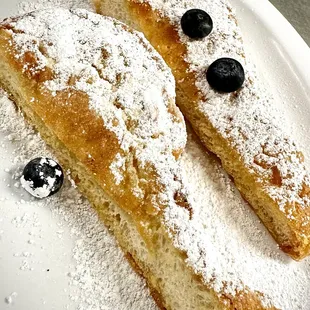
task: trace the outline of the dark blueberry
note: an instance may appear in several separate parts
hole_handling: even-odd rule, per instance
[[[40,157],[32,160],[25,166],[21,179],[21,183],[24,189],[26,189],[29,193],[38,198],[42,198],[53,195],[58,192],[61,187],[63,183],[64,178],[63,171],[61,167],[58,163],[51,159],[47,158]]]
[[[209,35],[211,32],[213,28],[213,22],[209,14],[202,10],[198,9],[192,9],[190,10],[189,10],[182,16],[181,21],[181,26],[184,33],[185,34],[189,37],[193,39],[201,39]]]
[[[237,90],[242,86],[245,79],[245,75],[244,70],[241,64],[237,60],[229,58],[220,58],[213,62],[209,67],[206,74],[207,79],[211,87],[216,90],[222,92],[227,92],[225,93],[233,92]]]

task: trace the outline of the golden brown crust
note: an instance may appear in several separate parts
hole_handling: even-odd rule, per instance
[[[128,11],[137,28],[143,32],[171,68],[176,79],[177,89],[177,104],[191,124],[205,146],[212,152],[220,156],[223,165],[226,170],[233,178],[237,187],[245,198],[251,205],[280,246],[282,250],[296,260],[300,260],[309,255],[310,247],[309,239],[310,233],[310,208],[295,201],[291,203],[286,203],[285,210],[280,210],[278,200],[273,198],[265,191],[263,187],[281,186],[282,183],[275,166],[271,178],[265,176],[262,184],[259,174],[249,172],[249,168],[245,165],[237,150],[231,147],[230,141],[224,138],[211,123],[207,116],[199,107],[199,100],[206,100],[196,87],[196,76],[190,69],[190,64],[185,61],[187,53],[186,47],[181,41],[177,30],[168,19],[158,12],[153,10],[147,2],[130,0],[124,1]],[[304,197],[309,194],[308,186],[304,183],[304,190],[300,193],[300,197]],[[303,165],[303,157],[300,152],[300,164]]]
[[[21,86],[27,89],[25,101],[31,102],[34,97],[31,107],[35,114],[43,120],[47,127],[52,128],[55,135],[70,151],[93,175],[110,197],[115,197],[115,201],[140,222],[153,215],[154,210],[153,203],[149,200],[153,197],[152,193],[159,193],[161,185],[158,181],[154,167],[150,166],[143,171],[139,171],[135,164],[136,158],[131,155],[131,164],[133,169],[124,171],[124,182],[116,186],[110,167],[116,155],[122,152],[117,138],[111,130],[107,129],[101,117],[97,115],[95,111],[90,109],[88,95],[74,89],[59,91],[54,96],[46,87],[44,82],[53,79],[53,71],[47,66],[38,70],[32,70],[39,67],[38,61],[34,52],[28,51],[20,57],[14,57],[19,54],[16,44],[12,44],[12,34],[6,30],[14,30],[10,23],[12,19],[7,23],[2,23],[0,30],[0,49],[7,52],[3,56],[16,72],[22,73]],[[140,173],[148,180],[148,184],[139,184],[144,189],[144,198],[137,197],[130,187],[134,173]],[[170,113],[173,114],[177,123],[183,123],[182,116],[170,98]],[[178,203],[183,203],[185,198],[176,196]],[[173,150],[177,158],[183,150]],[[68,83],[78,81],[79,77],[73,77]],[[145,43],[141,40],[141,45]]]

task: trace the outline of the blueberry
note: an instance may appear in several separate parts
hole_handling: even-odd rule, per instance
[[[181,21],[181,26],[184,33],[186,35],[193,39],[201,39],[205,37],[210,34],[213,28],[213,23],[211,17],[205,11],[198,9],[193,9],[189,10],[182,16]]]
[[[220,58],[213,62],[209,67],[206,74],[207,79],[209,83],[212,88],[218,91],[227,93],[237,91],[243,84],[245,79],[245,75],[244,70],[241,64],[237,60],[230,58]]]
[[[42,157],[39,157],[32,160],[24,167],[23,174],[21,180],[22,187],[32,195],[38,198],[44,198],[52,195],[58,192],[61,187],[63,183],[64,177],[62,169],[58,163],[51,159]]]

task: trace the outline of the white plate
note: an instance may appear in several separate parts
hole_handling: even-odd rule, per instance
[[[80,296],[69,283],[71,279],[67,276],[76,266],[72,256],[72,252],[76,241],[69,232],[69,227],[63,224],[59,227],[63,219],[47,208],[43,208],[29,202],[29,196],[21,197],[23,190],[15,188],[12,174],[16,169],[13,163],[16,154],[13,154],[16,144],[7,141],[6,135],[0,132],[0,290],[0,310],[13,308],[17,310],[56,309],[78,309],[79,304],[84,309],[101,309],[97,307],[90,308],[85,305],[85,300],[72,300],[72,296]],[[293,134],[306,155],[308,168],[310,168],[310,136],[308,132],[310,128],[310,52],[309,48],[293,28],[275,8],[266,0],[231,0],[236,9],[239,22],[243,32],[246,45],[267,87],[271,90],[288,117],[291,121]],[[0,17],[5,17],[16,13],[19,0],[0,0]],[[117,259],[124,275],[130,274],[131,279],[122,289],[128,289],[129,286],[142,287],[143,283],[128,271],[128,266],[116,252]],[[113,241],[102,227],[104,243],[113,249]],[[145,290],[140,297],[149,304],[149,310],[152,307]],[[111,282],[116,281],[111,273],[107,272],[106,281]],[[125,302],[114,309],[129,309]],[[103,309],[112,309],[112,302]],[[11,299],[5,301],[14,291]],[[91,279],[86,279],[92,287]],[[121,295],[120,290],[114,294]]]

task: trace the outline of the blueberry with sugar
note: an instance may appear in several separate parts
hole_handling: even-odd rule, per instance
[[[212,19],[209,14],[202,10],[198,9],[190,9],[192,10],[189,10],[182,16],[181,21],[181,26],[184,33],[184,34],[193,39],[201,39],[209,35],[211,32],[213,28],[213,23]]]
[[[213,62],[209,67],[207,71],[206,75],[208,82],[212,88],[218,91],[227,93],[237,91],[243,84],[245,79],[245,75],[243,67],[237,60],[230,58],[220,58]]]
[[[44,198],[52,195],[58,192],[61,187],[63,183],[64,177],[63,171],[60,165],[52,159],[43,157],[39,157],[32,160],[25,166],[21,179],[21,183],[22,187],[32,195],[38,198]]]

